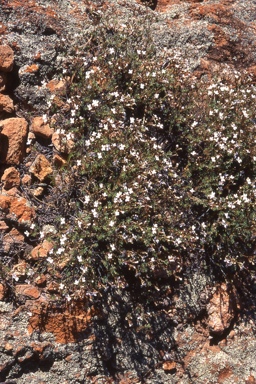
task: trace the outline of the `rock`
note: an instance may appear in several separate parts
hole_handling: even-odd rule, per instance
[[[22,162],[25,157],[25,150],[26,138],[28,131],[28,124],[24,118],[10,118],[0,122],[0,128],[1,132],[0,139],[0,162],[12,165],[18,165]]]
[[[13,350],[13,346],[9,343],[6,343],[4,347],[5,350],[9,352]]]
[[[36,197],[40,197],[43,193],[44,192],[44,188],[42,187],[38,187],[32,191],[32,194]]]
[[[6,235],[5,235],[3,239],[4,249],[6,253],[9,253],[12,247],[16,246],[14,245],[21,247],[24,241],[24,236],[15,228],[14,228]]]
[[[6,221],[0,221],[0,231],[1,233],[6,232],[9,228],[5,222]]]
[[[40,154],[41,155],[38,155],[32,165],[30,166],[29,171],[42,182],[43,181],[49,176],[52,174],[53,170],[50,163],[49,162],[44,155]]]
[[[54,292],[58,292],[59,290],[59,285],[58,283],[53,281],[54,282],[50,282],[47,287],[48,292],[52,293]]]
[[[18,171],[13,167],[9,167],[11,168],[6,169],[1,179],[4,185],[4,188],[7,190],[11,188],[16,187],[18,188],[20,185],[20,175]]]
[[[14,110],[13,100],[7,95],[4,95],[0,93],[0,112],[3,112],[12,113]]]
[[[8,72],[12,71],[14,63],[14,53],[12,49],[9,46],[5,45],[0,45],[0,71],[7,72]]]
[[[9,219],[17,223],[24,225],[31,225],[32,222],[36,216],[35,210],[25,198],[6,194],[2,194],[1,196],[0,194],[0,208],[6,216]]]
[[[31,255],[29,255],[29,259],[37,260],[41,258],[45,258],[48,256],[49,252],[53,247],[52,243],[51,243],[46,240],[44,240],[42,244],[40,244],[33,249],[31,253]]]
[[[97,312],[92,306],[90,309],[85,310],[83,303],[76,302],[75,306],[73,308],[71,312],[69,308],[61,308],[58,312],[56,309],[55,313],[51,312],[46,312],[48,316],[44,316],[44,331],[52,333],[55,337],[57,343],[73,343],[79,340],[79,334],[86,331],[90,325],[93,317]],[[42,321],[42,314],[43,316],[42,308],[34,308],[33,312],[33,316],[29,318],[28,332],[31,334],[34,330],[39,328]],[[45,311],[47,311],[46,307]]]
[[[166,371],[172,371],[176,370],[176,363],[173,361],[167,361],[163,363],[163,369]]]
[[[67,163],[66,160],[65,160],[60,156],[57,154],[55,154],[53,158],[53,161],[54,165],[61,167],[62,166],[66,164]]]
[[[20,285],[16,285],[15,290],[17,295],[20,295],[25,296],[31,299],[38,299],[40,295],[40,292],[37,287],[32,286],[25,284],[18,284]]]
[[[48,83],[47,83],[46,87],[49,88],[49,89],[52,93],[61,92],[65,91],[66,85],[67,84],[63,81],[62,80],[60,81],[53,79],[55,80],[52,80]]]
[[[0,92],[4,91],[5,89],[5,88],[7,81],[7,77],[5,73],[4,72],[0,72]]]
[[[37,286],[41,287],[46,285],[46,279],[45,275],[40,275],[42,276],[37,277],[34,282]]]
[[[4,284],[0,283],[0,301],[4,299],[6,294],[6,288]]]
[[[207,310],[209,318],[208,326],[211,332],[215,334],[220,335],[230,326],[231,322],[234,318],[235,314],[235,308],[236,302],[235,304],[234,294],[229,292],[227,288],[226,284],[223,283],[217,290],[212,297],[209,302],[207,306]]]
[[[22,184],[25,185],[31,185],[32,181],[32,179],[30,175],[26,174],[22,179]]]
[[[54,130],[52,127],[51,129],[48,123],[47,125],[44,121],[43,117],[35,117],[32,122],[32,126],[31,127],[32,131],[35,135],[46,139],[50,139],[52,136],[54,132]]]
[[[71,153],[75,146],[75,145],[74,141],[70,139],[66,139],[65,135],[62,134],[58,132],[55,132],[52,137],[52,142],[54,146],[58,151],[62,153],[69,154]]]

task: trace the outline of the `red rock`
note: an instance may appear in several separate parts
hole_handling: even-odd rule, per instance
[[[42,276],[37,277],[34,282],[36,282],[34,283],[38,286],[44,286],[46,283],[46,279],[45,275],[40,275]]]
[[[166,371],[172,371],[176,369],[176,363],[173,361],[167,361],[163,363],[163,369]]]
[[[48,88],[49,88],[52,93],[60,92],[65,90],[66,86],[64,81],[60,80],[62,81],[55,80],[51,80],[46,86]]]
[[[209,302],[207,306],[209,321],[208,326],[211,332],[220,335],[228,328],[235,315],[235,304],[234,295],[228,291],[226,284],[223,283],[217,290],[212,297]]]
[[[39,65],[35,64],[31,64],[33,65],[26,65],[19,70],[19,75],[21,75],[25,73],[36,73],[39,69]]]
[[[8,351],[12,351],[13,350],[13,346],[11,344],[7,343],[6,343],[4,347],[5,350]]]
[[[40,295],[40,292],[37,287],[32,286],[23,284],[19,284],[21,285],[16,285],[15,290],[17,295],[21,295],[26,296],[31,299],[38,299]]]
[[[5,214],[8,219],[11,219],[21,224],[29,224],[29,226],[35,217],[36,217],[35,210],[33,207],[31,207],[29,203],[25,198],[13,196],[7,194],[4,194],[0,195],[0,207]]]
[[[12,113],[14,110],[13,100],[7,95],[4,95],[0,93],[0,112],[3,112]]]
[[[7,82],[7,78],[5,73],[3,72],[1,73],[0,71],[0,92],[1,92],[5,90],[5,87]]]
[[[31,185],[32,181],[32,179],[30,175],[26,174],[22,179],[22,184],[25,185]]]
[[[45,258],[47,257],[49,252],[53,247],[52,243],[51,243],[46,240],[44,240],[42,244],[40,244],[33,249],[30,256],[29,257],[30,259],[37,260],[40,258]]]
[[[1,179],[1,180],[4,184],[4,188],[7,190],[11,188],[16,187],[18,188],[20,185],[20,175],[18,171],[13,167],[9,167],[11,168],[6,169]]]
[[[1,132],[0,139],[0,162],[12,165],[19,165],[23,160],[25,156],[25,152],[26,136],[28,132],[28,125],[25,119],[21,118],[10,118],[0,122],[0,128]]]
[[[34,330],[43,327],[44,331],[52,333],[55,337],[57,343],[71,343],[76,342],[79,337],[79,333],[84,332],[90,326],[92,317],[98,313],[92,306],[89,310],[84,308],[84,303],[76,302],[74,307],[73,307],[72,311],[68,308],[61,308],[58,313],[47,312],[47,307],[45,310],[48,316],[42,316],[42,308],[34,308],[33,312],[33,316],[29,318],[28,332],[31,334]]]
[[[55,292],[59,291],[59,285],[58,283],[53,281],[54,282],[50,282],[47,287],[48,292],[52,293]]]
[[[32,191],[32,193],[35,197],[39,197],[43,194],[44,190],[44,189],[43,187],[39,187],[35,189]]]
[[[29,169],[29,171],[41,181],[44,181],[48,176],[52,174],[53,170],[50,163],[49,162],[44,155],[40,154],[41,155],[38,155],[33,163]]]
[[[0,283],[0,301],[4,299],[6,292],[6,288],[4,284]]]
[[[5,222],[6,221],[0,221],[0,231],[1,233],[6,232],[9,228]]]
[[[65,160],[60,156],[57,154],[55,154],[53,158],[53,160],[54,164],[61,167],[62,166],[66,164],[67,163],[66,160]]]
[[[10,72],[13,68],[14,60],[14,53],[12,49],[9,46],[5,45],[0,45],[0,71],[6,72]]]
[[[50,139],[52,136],[54,132],[54,130],[52,127],[51,129],[48,123],[47,125],[44,121],[43,117],[35,117],[32,122],[32,124],[31,128],[33,133],[37,136],[44,137],[42,138]]]

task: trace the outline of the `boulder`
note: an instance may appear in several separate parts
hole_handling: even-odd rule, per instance
[[[14,110],[13,100],[7,95],[1,94],[0,92],[0,112],[3,112],[12,113]]]
[[[20,175],[18,171],[17,171],[15,167],[11,167],[7,169],[6,169],[1,179],[2,183],[3,181],[4,189],[8,190],[14,187],[17,187],[17,189],[20,185]]]
[[[25,157],[25,152],[26,138],[28,131],[28,124],[24,118],[10,118],[0,122],[0,132],[1,130],[0,139],[0,163],[3,163],[13,165],[18,165],[22,162]]]
[[[54,132],[54,128],[50,128],[49,124],[45,123],[43,117],[35,117],[32,122],[31,130],[35,135],[46,139],[50,139],[52,136]]]
[[[14,53],[12,49],[9,46],[5,45],[0,45],[0,71],[7,72],[8,72],[12,71],[14,63]]]
[[[5,89],[5,88],[7,81],[7,77],[5,73],[4,72],[0,72],[0,92],[4,91]]]
[[[50,163],[49,162],[44,155],[40,154],[41,155],[38,155],[32,165],[30,166],[29,171],[42,182],[43,181],[49,176],[52,174],[53,170]]]
[[[53,247],[52,243],[51,243],[46,240],[44,240],[42,244],[40,244],[33,249],[30,256],[29,257],[30,259],[37,260],[41,258],[45,258],[47,257],[49,252]]]
[[[11,195],[5,193],[1,195],[0,196],[0,210],[5,214],[7,218],[19,224],[26,225],[31,225],[36,215],[35,210],[29,203],[25,198]]]
[[[209,318],[209,322],[208,325],[210,332],[218,335],[222,335],[225,330],[229,327],[235,315],[235,304],[236,304],[233,292],[229,292],[227,288],[226,284],[223,283],[217,290],[213,295],[209,302],[207,306],[207,310]]]

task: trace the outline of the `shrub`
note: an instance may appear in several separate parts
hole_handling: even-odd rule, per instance
[[[56,277],[61,270],[60,288],[63,295],[68,299],[86,294],[99,295],[109,287],[124,288],[136,283],[140,290],[149,296],[155,290],[166,290],[172,276],[179,279],[186,263],[194,263],[197,268],[217,268],[226,279],[244,271],[254,276],[254,256],[252,252],[254,244],[256,151],[255,146],[255,121],[254,102],[256,91],[249,78],[235,72],[234,80],[215,80],[209,83],[196,79],[186,71],[186,62],[179,53],[165,51],[158,55],[148,33],[143,33],[136,21],[120,26],[104,20],[96,29],[87,45],[74,47],[77,57],[70,69],[65,71],[69,78],[66,97],[59,96],[67,106],[58,109],[51,100],[52,108],[48,115],[53,115],[63,142],[74,139],[76,146],[69,158],[67,167],[62,169],[62,177],[65,182],[60,186],[55,185],[53,198],[60,211],[57,235],[53,236],[55,247],[47,262],[40,260],[37,266],[40,271],[47,263],[49,272]],[[57,200],[59,196],[64,196],[71,209],[63,211]]]

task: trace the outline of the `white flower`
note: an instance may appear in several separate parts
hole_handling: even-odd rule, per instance
[[[59,286],[59,289],[62,289],[60,290],[64,289],[65,286],[62,282]]]
[[[118,210],[115,211],[115,216],[119,216],[119,214],[120,214]]]
[[[210,199],[214,199],[215,197],[215,193],[213,192],[211,192],[209,196]]]
[[[14,273],[12,276],[12,278],[16,281],[20,280],[19,279],[19,277]]]
[[[128,74],[132,74],[133,72],[134,71],[130,69],[129,71],[128,69]]]
[[[60,224],[63,225],[65,224],[65,218],[61,218],[60,220]]]
[[[145,88],[144,84],[140,84],[140,88],[143,89]]]
[[[110,221],[109,226],[113,227],[115,223],[114,221]]]
[[[75,280],[74,284],[77,285],[79,284],[79,280]]]
[[[98,218],[98,212],[94,209],[92,209],[92,213],[95,218]]]
[[[102,158],[102,154],[101,153],[97,153],[98,158],[101,159]]]
[[[242,112],[245,118],[249,118],[249,116],[247,112],[248,111],[243,110]]]
[[[74,118],[71,118],[70,121],[71,124],[74,124],[75,120]]]
[[[49,256],[46,260],[49,262],[47,263],[53,263],[53,259],[50,257]]]
[[[93,106],[98,106],[99,105],[99,101],[97,100],[93,100],[92,103]]]
[[[90,200],[90,196],[88,195],[84,197],[86,198],[85,199],[84,204],[88,204]]]
[[[81,160],[77,160],[77,166],[81,166]]]
[[[211,157],[212,162],[216,162],[216,158],[215,157]]]
[[[26,235],[24,236],[28,236],[27,237],[31,234],[27,231],[23,233]]]
[[[78,261],[81,263],[82,261],[82,256],[77,256]]]
[[[116,244],[110,244],[110,247],[113,252],[116,248],[115,245]]]
[[[194,156],[198,154],[194,151],[192,151],[191,154],[193,156]]]
[[[157,100],[159,98],[159,94],[155,94],[154,96]]]
[[[112,259],[112,253],[108,253],[108,259]]]
[[[113,54],[115,52],[114,48],[110,48],[109,50],[110,54]]]

